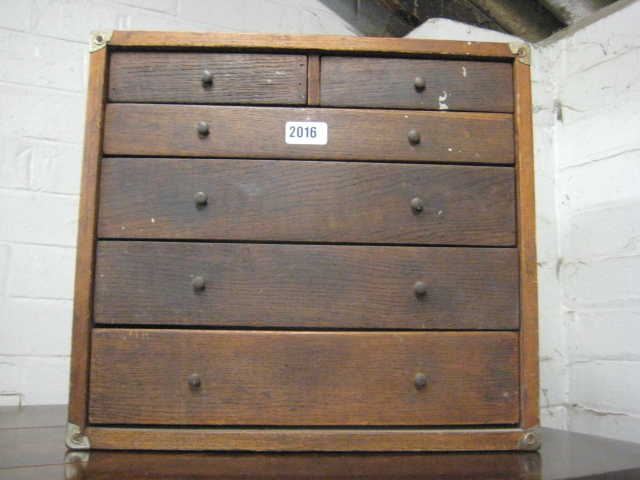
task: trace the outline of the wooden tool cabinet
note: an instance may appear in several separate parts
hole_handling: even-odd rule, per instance
[[[215,450],[509,450],[538,448],[537,311],[531,120],[528,49],[525,45],[312,36],[101,31],[93,33],[76,282],[71,395],[67,443],[72,448]]]

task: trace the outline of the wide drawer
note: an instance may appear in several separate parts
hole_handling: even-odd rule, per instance
[[[505,164],[514,164],[513,116],[509,114],[367,110],[353,110],[310,108],[239,107],[134,104],[108,104],[106,110],[103,152],[108,155],[175,156],[361,160]],[[289,132],[285,125],[290,122],[323,122],[327,124],[327,144],[287,144]],[[208,133],[203,135],[198,130],[200,122],[205,122]]]
[[[108,97],[110,102],[226,104],[278,104],[301,105],[306,104],[307,92],[307,60],[305,55],[291,55],[203,53],[113,52],[110,58]]]
[[[511,63],[445,60],[398,59],[337,57],[323,57],[321,64],[321,106],[392,108],[496,112],[513,112],[513,74]]]
[[[514,424],[519,421],[518,335],[514,332],[401,332],[288,332],[98,329],[93,332],[90,379],[89,422],[96,424],[110,424],[292,426],[386,425],[399,426]]]
[[[509,167],[406,165],[383,163],[298,161],[137,158],[104,158],[101,171],[98,236],[102,238],[131,238],[374,243],[476,245],[515,245],[514,171]]]
[[[99,324],[187,325],[250,327],[404,329],[518,329],[519,321],[517,250],[508,248],[465,248],[256,244],[168,242],[100,241],[97,247],[94,311],[94,321]]]

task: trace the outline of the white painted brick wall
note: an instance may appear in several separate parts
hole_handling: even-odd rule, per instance
[[[575,260],[585,262],[591,260],[608,258],[612,255],[619,257],[640,255],[640,202],[624,204],[624,198],[618,200],[619,204],[608,206],[615,195],[601,201],[607,206],[593,210],[574,214],[571,218],[569,237],[569,247]],[[618,180],[627,174],[636,179],[640,178],[640,169],[619,170]],[[637,160],[633,165],[638,165]]]
[[[598,21],[547,47],[561,57],[552,66],[552,81],[557,89],[555,126],[552,131],[552,140],[555,145],[558,252],[562,319],[567,348],[557,356],[565,358],[568,383],[566,407],[568,429],[640,442],[640,187],[640,37],[637,26],[640,15],[640,2],[627,3],[625,8]]]
[[[539,320],[540,340],[539,344],[541,421],[544,426],[567,429],[568,373],[565,353],[566,347],[566,338],[563,326],[563,310],[561,306],[561,294],[560,279],[558,275],[558,248],[556,182],[557,170],[555,160],[555,145],[553,136],[556,120],[555,105],[557,94],[557,85],[552,81],[555,67],[559,60],[559,53],[554,48],[533,48],[531,76],[532,83],[536,198],[536,227],[538,274]]]
[[[640,338],[640,308],[595,309],[575,311],[570,326],[570,339],[568,349],[568,354],[574,363],[579,364],[583,362],[598,361],[626,361],[633,362],[638,360],[638,338]],[[633,380],[627,383],[633,384]]]
[[[26,190],[9,190],[0,188],[0,205],[3,211],[2,226],[0,230],[0,241],[9,242],[49,245],[76,246],[77,224],[78,198],[74,196],[53,194]]]
[[[0,405],[67,403],[78,203],[89,56],[88,43],[90,32],[95,29],[119,29],[296,33],[354,35],[353,29],[317,0],[288,1],[273,0],[0,0]]]

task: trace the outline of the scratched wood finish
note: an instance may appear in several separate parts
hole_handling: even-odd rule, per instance
[[[85,139],[80,198],[73,315],[72,360],[70,373],[69,421],[83,428],[86,421],[86,404],[88,384],[88,367],[90,343],[91,320],[93,305],[93,275],[95,263],[96,230],[98,217],[97,210],[99,190],[98,184],[104,120],[104,110],[106,85],[107,51],[101,50],[91,55],[85,129]]]
[[[507,43],[455,41],[346,36],[271,34],[204,32],[129,31],[115,31],[108,45],[115,47],[137,48],[160,47],[175,50],[212,49],[229,51],[255,49],[287,53],[294,49],[299,49],[323,52],[374,53],[417,56],[460,57],[467,59],[475,57],[492,59],[499,58],[514,59]]]
[[[514,164],[513,118],[511,114],[328,109],[314,108],[237,107],[219,106],[130,104],[108,104],[106,111],[104,154],[111,155],[172,156],[363,160],[506,164]],[[328,145],[291,145],[285,143],[285,125],[287,121],[315,121],[328,123]],[[209,124],[209,134],[204,136],[197,133],[197,124],[202,121]],[[410,130],[417,130],[421,136],[420,143],[412,144],[408,138]]]
[[[90,426],[85,430],[94,447],[100,449],[168,450],[267,451],[308,452],[386,452],[439,451],[460,452],[464,451],[515,450],[521,449],[519,442],[525,432],[518,427],[502,428],[494,426],[466,428],[414,428],[380,427],[375,429],[330,427],[316,428],[226,428],[180,428],[110,427]]]
[[[470,332],[464,333],[400,332],[236,332],[96,329],[93,333],[89,417],[91,423],[178,425],[306,425],[310,426],[353,425],[442,425],[513,424],[519,420],[518,340],[515,332]],[[416,388],[414,378],[419,372],[427,376],[427,387]],[[192,374],[198,374],[202,382],[199,388],[190,387],[186,379]],[[451,405],[452,397],[456,399],[455,408]]]
[[[110,102],[155,103],[232,104],[279,104],[302,105],[307,103],[307,58],[303,55],[204,53],[143,52],[113,52],[110,58],[109,97]],[[201,76],[206,69],[214,76],[210,83],[202,83]]]
[[[88,463],[75,463],[79,475],[66,480],[92,479],[96,480],[128,479],[163,480],[170,478],[179,478],[205,480],[284,480],[288,479],[307,480],[337,479],[342,480],[384,480],[414,480],[427,477],[432,480],[447,479],[490,478],[494,480],[511,480],[519,478],[540,479],[540,455],[530,452],[502,452],[488,455],[484,452],[452,454],[443,453],[430,455],[416,453],[394,454],[374,453],[365,455],[354,453],[347,453],[328,455],[321,453],[277,454],[240,452],[226,453],[183,453],[178,455],[172,452],[116,452],[96,451],[91,453]]]
[[[396,108],[423,110],[440,110],[513,113],[513,90],[512,67],[510,63],[444,60],[335,57],[323,56],[321,68],[321,106],[337,107]],[[418,76],[425,80],[424,88],[416,88],[414,81]]]
[[[320,103],[320,57],[316,54],[310,54],[307,59],[308,67],[308,71],[307,84],[308,88],[307,101],[308,105],[313,106],[318,106]]]
[[[99,229],[100,238],[130,238],[329,242],[515,246],[514,172],[512,168],[303,161],[132,158],[105,158],[102,165]],[[416,197],[424,200],[424,208],[418,212],[411,207],[411,200]],[[208,195],[206,205],[196,205],[194,197],[199,191]]]
[[[517,163],[518,229],[520,263],[521,307],[521,384],[523,403],[521,424],[526,428],[539,425],[539,397],[538,318],[537,274],[534,181],[534,158],[530,67],[517,61],[514,65],[514,76],[516,103],[516,141],[518,148]]]
[[[304,328],[313,327],[349,328],[464,329],[518,329],[518,282],[517,253],[514,249],[334,246],[329,245],[223,244],[110,241],[98,243],[94,321],[98,323],[126,324],[235,326]],[[419,280],[427,283],[427,294],[423,297],[415,295],[414,286]],[[206,281],[205,290],[193,290],[192,279],[199,276]]]

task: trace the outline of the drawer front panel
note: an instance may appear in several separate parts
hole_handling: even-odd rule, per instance
[[[110,104],[106,110],[104,153],[109,155],[175,156],[365,160],[396,161],[422,161],[454,163],[514,164],[513,116],[508,114],[457,113],[293,108]],[[327,145],[286,144],[286,124],[290,121],[326,122],[328,126]],[[208,133],[204,135],[198,132],[199,122],[205,122]],[[417,132],[420,141],[412,142],[409,138],[410,132]]]
[[[314,328],[491,329],[517,329],[519,312],[518,293],[518,263],[516,250],[505,248],[456,248],[307,245],[101,241],[97,249],[94,319],[99,324],[197,325],[214,326]]]
[[[237,54],[215,53],[185,53],[115,52],[111,55],[108,96],[110,102],[224,104],[278,104],[301,105],[306,104],[307,88],[307,58],[302,55]]]
[[[339,57],[323,57],[321,64],[321,106],[391,108],[491,112],[513,112],[513,79],[512,66],[508,63],[443,60],[396,59]]]
[[[405,425],[409,426],[446,425],[512,424],[519,421],[518,338],[515,332],[468,332],[464,333],[388,332],[228,332],[169,330],[97,330],[93,332],[89,410],[89,421],[95,424],[248,425]]]
[[[430,244],[514,246],[515,242],[514,172],[508,167],[409,165],[345,162],[139,158],[135,159],[104,158],[101,171],[101,194],[98,235],[102,238],[153,238],[178,239]]]

